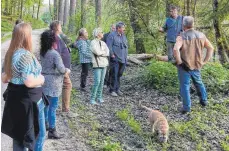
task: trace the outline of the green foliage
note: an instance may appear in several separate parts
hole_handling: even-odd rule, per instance
[[[120,145],[120,143],[114,142],[116,143],[112,143],[109,139],[108,141],[104,141],[104,146],[102,148],[103,151],[122,151],[122,149]]]
[[[225,68],[219,63],[208,63],[203,67],[202,72],[203,81],[206,86],[207,90],[212,94],[222,93],[226,93],[229,92],[229,70]]]
[[[43,20],[38,19],[38,20],[34,18],[31,17],[31,15],[28,15],[24,16],[23,20],[28,23],[30,23],[33,29],[47,28],[49,26],[42,21]]]
[[[126,121],[129,115],[130,114],[128,109],[124,109],[116,112],[116,116],[122,120],[122,121]]]
[[[229,142],[223,141],[221,143],[221,147],[223,151],[229,151]]]
[[[152,86],[156,89],[162,92],[169,94],[175,94],[179,93],[177,70],[175,66],[170,63],[164,62],[160,62],[153,60],[149,66],[145,68],[144,80],[147,85]],[[205,85],[208,92],[208,93],[212,94],[227,93],[229,90],[229,70],[223,67],[221,64],[217,63],[209,63],[205,65],[201,71],[202,77],[203,77],[203,81]]]
[[[128,120],[127,122],[131,129],[135,132],[139,134],[140,134],[142,130],[141,127],[140,123],[139,122],[135,120],[133,116],[131,116]]]
[[[136,133],[140,134],[142,132],[141,125],[138,121],[135,120],[134,116],[130,113],[129,109],[124,109],[116,112],[116,116],[123,121],[127,123],[130,128]]]
[[[13,22],[5,19],[2,19],[1,22],[1,33],[6,32],[12,32],[14,24]]]
[[[164,62],[160,62],[153,60],[149,66],[147,66],[145,71],[144,78],[145,82],[148,86],[152,86],[156,89],[160,90],[162,92],[169,94],[176,94],[178,91],[178,80],[176,67],[170,63]]]

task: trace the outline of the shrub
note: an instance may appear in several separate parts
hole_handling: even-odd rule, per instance
[[[167,94],[169,94],[174,95],[179,93],[179,89],[177,71],[176,67],[170,63],[165,62],[161,62],[153,60],[150,65],[145,68],[144,77],[144,82],[149,86],[151,86],[156,89]],[[219,63],[211,63],[213,62],[206,64],[201,71],[202,78],[208,92],[209,93],[213,94],[224,93],[228,93],[229,91],[229,70],[225,68]]]

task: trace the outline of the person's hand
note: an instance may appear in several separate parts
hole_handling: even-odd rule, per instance
[[[70,69],[66,68],[66,73],[64,75],[65,77],[69,76],[69,75],[71,71]]]
[[[110,57],[114,59],[115,57],[115,55],[113,55]]]
[[[204,61],[203,60],[202,66],[203,66],[208,63]]]
[[[45,80],[44,76],[40,74],[39,77],[41,80],[41,85],[43,85],[45,81]]]
[[[158,32],[159,31],[160,32],[164,32],[163,28],[159,28]]]

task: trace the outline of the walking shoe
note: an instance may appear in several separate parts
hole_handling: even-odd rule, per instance
[[[48,137],[50,139],[60,139],[64,137],[63,134],[58,134],[58,131],[57,133],[56,128],[49,128]]]
[[[86,90],[86,88],[84,88],[80,87],[80,91],[84,92],[88,92]]]
[[[203,107],[207,106],[208,102],[206,101],[200,101],[201,106]]]
[[[182,108],[180,108],[179,111],[181,114],[185,114],[191,112],[186,110],[185,110]]]
[[[94,101],[90,101],[90,102],[92,105],[96,105],[98,104]]]
[[[105,101],[102,99],[98,99],[98,100],[99,103],[103,103]]]
[[[117,93],[120,97],[121,96],[124,94],[119,90],[118,89]]]
[[[115,97],[119,97],[118,96],[116,92],[111,92],[111,96]]]

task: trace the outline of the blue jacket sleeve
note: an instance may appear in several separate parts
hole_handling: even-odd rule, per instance
[[[109,34],[106,41],[107,43],[107,45],[110,51],[110,56],[114,55],[113,48],[112,50],[114,39],[114,38],[112,34]]]

